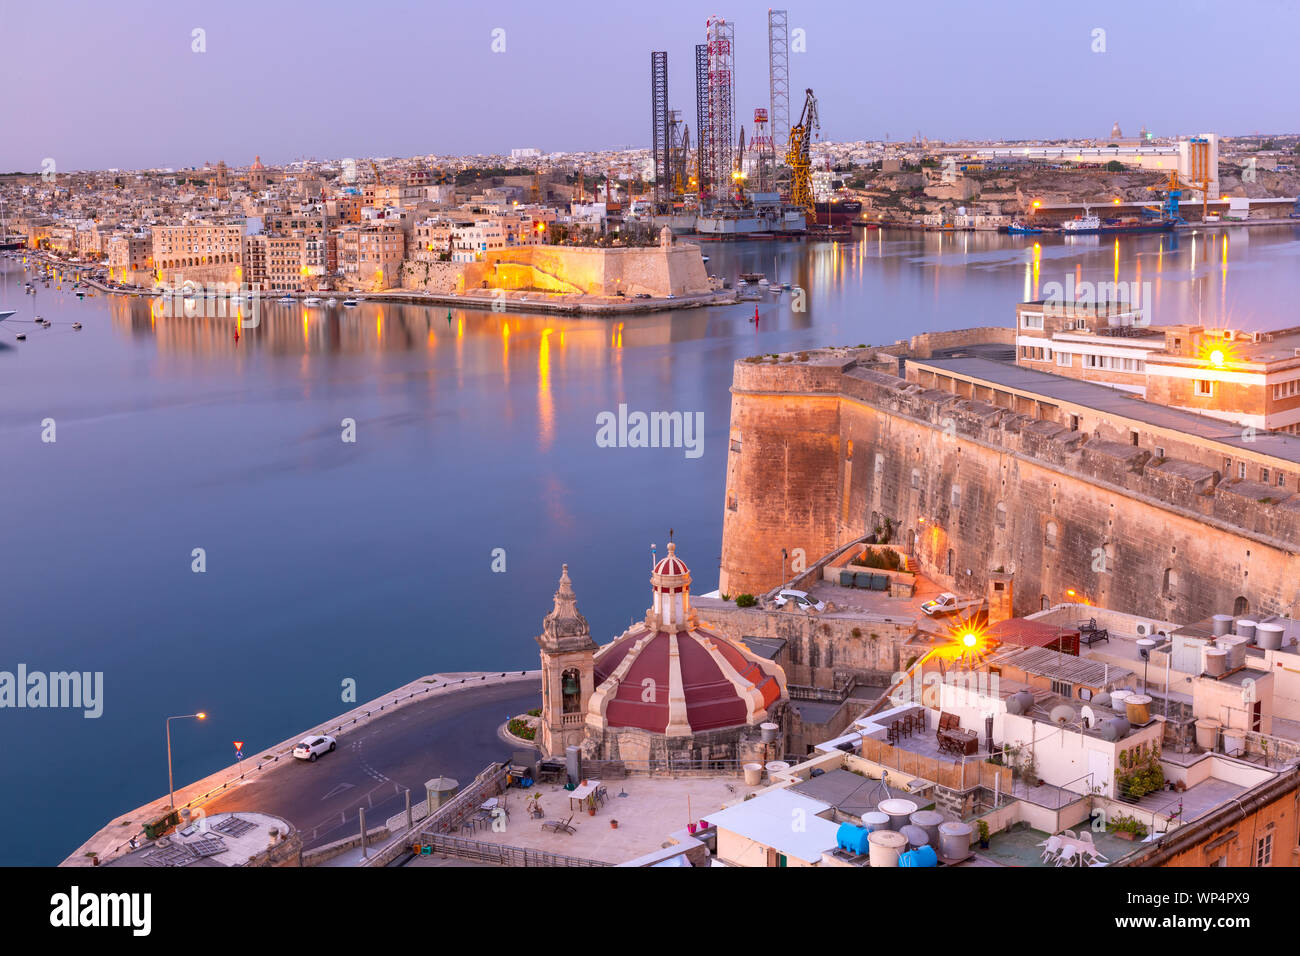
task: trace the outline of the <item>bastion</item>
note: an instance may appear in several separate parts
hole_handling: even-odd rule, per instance
[[[975,357],[923,359],[903,345],[883,349],[829,349],[738,361],[734,370],[719,591],[760,594],[782,583],[782,549],[814,559],[883,525],[915,558],[924,574],[960,595],[983,596],[990,574],[1003,570],[1015,576],[1014,611],[1020,616],[1060,602],[1084,602],[1164,620],[1197,620],[1216,613],[1300,614],[1300,462],[1300,438],[1278,433],[1247,442],[1230,424],[1123,395],[1103,386],[1069,380]],[[1225,461],[1246,462],[1283,476],[1283,487],[1266,486],[1227,475]]]

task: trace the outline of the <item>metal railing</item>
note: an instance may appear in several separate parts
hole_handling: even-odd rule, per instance
[[[504,844],[487,843],[438,834],[423,839],[417,844],[413,844],[412,849],[417,845],[431,847],[431,853],[456,857],[460,859],[512,867],[608,867],[614,864],[592,859],[576,857]]]

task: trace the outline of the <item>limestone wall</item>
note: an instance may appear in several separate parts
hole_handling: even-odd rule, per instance
[[[468,264],[453,262],[427,262],[415,260],[404,260],[400,274],[400,288],[407,290],[418,290],[444,294],[453,294],[464,291],[463,277]]]
[[[699,246],[691,243],[676,243],[669,247],[623,248],[602,248],[541,245],[489,251],[481,261],[466,264],[463,288],[496,288],[614,296],[620,291],[630,298],[641,293],[657,296],[694,294],[711,291]]]
[[[1021,614],[1075,597],[1124,612],[1185,622],[1232,610],[1240,597],[1251,613],[1300,613],[1300,496],[1285,489],[1226,479],[1210,465],[1218,452],[1189,438],[1157,459],[1141,433],[1139,446],[1108,436],[1101,427],[1071,431],[1066,425],[912,383],[841,360],[830,365],[736,363],[720,590],[758,594],[780,582],[780,548],[804,547],[810,561],[891,517],[900,526],[895,540],[912,547],[923,572],[966,596],[982,596],[991,570],[1002,565],[1015,575],[1015,612]]]

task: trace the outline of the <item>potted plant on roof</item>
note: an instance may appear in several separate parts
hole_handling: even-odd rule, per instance
[[[989,847],[990,830],[988,824],[985,820],[982,819],[977,822],[977,827],[979,843],[980,848],[985,849]]]

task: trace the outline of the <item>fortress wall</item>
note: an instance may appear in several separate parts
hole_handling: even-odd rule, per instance
[[[606,248],[540,245],[488,251],[481,261],[468,264],[465,270],[464,288],[481,288],[485,280],[490,288],[527,290],[534,289],[575,294],[614,295],[621,291],[630,298],[642,292],[657,297],[708,292],[710,287],[700,248],[697,244],[681,243],[668,247]]]
[[[733,398],[733,445],[728,464],[728,488],[737,506],[725,512],[722,579],[732,590],[758,593],[779,583],[779,547],[806,546],[810,560],[875,526],[885,516],[900,523],[895,540],[912,547],[924,571],[946,586],[971,596],[984,594],[989,570],[1002,565],[1015,574],[1015,612],[1036,612],[1043,597],[1057,604],[1073,589],[1093,604],[1180,622],[1233,610],[1237,597],[1244,597],[1251,613],[1300,613],[1300,500],[1283,490],[1245,482],[1225,482],[1205,464],[1172,458],[1153,461],[1148,450],[1120,441],[1089,439],[1089,433],[941,391],[928,391],[882,373],[856,368],[841,377],[841,390],[833,399],[822,386],[810,394],[770,394],[808,390],[809,369],[738,363]]]
[[[463,280],[468,264],[452,262],[428,262],[416,260],[405,260],[402,264],[400,275],[400,288],[410,290],[420,290],[448,294],[463,292]]]

